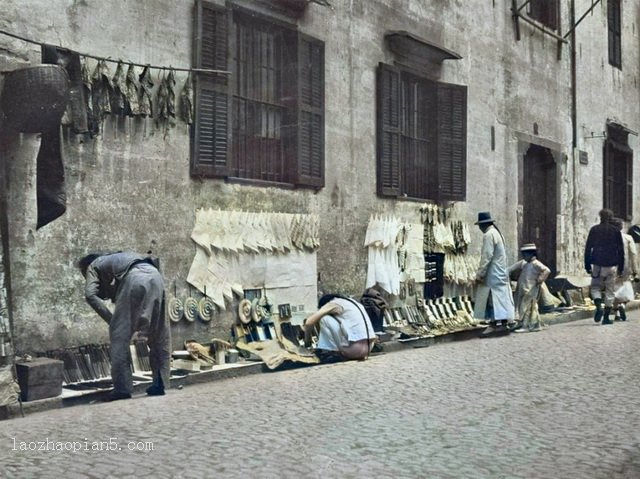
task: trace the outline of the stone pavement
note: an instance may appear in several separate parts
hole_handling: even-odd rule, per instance
[[[132,400],[57,409],[0,422],[0,478],[106,478],[111,477],[170,478],[239,477],[262,478],[558,478],[595,479],[640,478],[640,351],[640,311],[631,311],[629,322],[600,327],[590,319],[555,325],[543,332],[477,340],[454,342],[372,357],[368,360],[261,374],[171,389],[166,397],[136,397]],[[44,449],[67,448],[75,451],[19,450],[40,447]]]

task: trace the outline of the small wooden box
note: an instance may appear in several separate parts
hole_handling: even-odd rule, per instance
[[[63,361],[46,358],[35,358],[31,361],[21,362],[16,362],[17,379],[21,390],[21,397],[22,401],[29,401],[46,398],[55,397],[62,393],[63,371]]]

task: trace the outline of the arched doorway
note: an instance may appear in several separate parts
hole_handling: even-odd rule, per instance
[[[556,164],[551,151],[547,148],[537,145],[531,145],[524,156],[523,169],[523,209],[522,228],[520,244],[533,242],[537,245],[539,259],[551,269],[553,275],[557,274],[556,249],[557,187]]]

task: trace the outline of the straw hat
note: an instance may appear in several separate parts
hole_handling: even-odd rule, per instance
[[[521,252],[537,252],[537,248],[535,244],[533,243],[526,243],[528,244],[524,244],[520,249]]]

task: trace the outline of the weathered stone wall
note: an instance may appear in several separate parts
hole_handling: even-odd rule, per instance
[[[376,193],[376,99],[376,68],[379,62],[393,63],[394,57],[384,44],[385,32],[402,29],[461,54],[462,60],[443,62],[441,81],[468,85],[467,220],[474,222],[478,211],[490,210],[500,224],[513,260],[517,251],[519,154],[523,138],[557,146],[559,153],[559,211],[563,233],[558,235],[558,259],[563,271],[579,271],[583,236],[602,203],[602,140],[583,140],[586,131],[601,132],[607,117],[618,117],[638,131],[638,43],[635,22],[638,2],[625,2],[625,40],[622,73],[611,70],[606,57],[606,17],[600,7],[579,26],[579,148],[589,151],[589,165],[575,165],[571,145],[569,49],[565,46],[558,61],[556,41],[521,23],[521,40],[516,42],[509,2],[385,0],[331,0],[331,9],[312,3],[298,23],[300,30],[325,41],[326,114],[325,125],[326,187],[318,192],[232,184],[189,177],[189,137],[186,125],[180,122],[166,131],[155,127],[153,121],[107,118],[101,135],[91,140],[66,134],[64,145],[68,206],[66,215],[36,232],[35,227],[35,158],[39,141],[36,135],[14,135],[6,156],[10,172],[9,201],[10,253],[16,344],[20,350],[36,351],[107,340],[107,328],[83,301],[83,281],[73,262],[86,251],[119,249],[152,250],[160,256],[167,289],[182,298],[188,294],[186,278],[195,250],[190,238],[197,207],[320,214],[322,244],[318,252],[319,292],[338,291],[356,294],[363,289],[368,258],[362,245],[369,217],[373,212],[392,214],[416,222],[419,203],[377,198]],[[189,66],[191,62],[192,1],[157,0],[152,2],[64,0],[3,0],[0,28],[40,41],[57,44],[85,53],[156,65]],[[188,337],[206,341],[213,336],[226,337],[234,314],[221,314],[208,324],[183,322],[173,325],[175,347]],[[4,70],[39,61],[39,47],[0,35],[0,65]],[[478,253],[480,232],[473,228],[472,254]],[[563,31],[567,30],[568,2],[562,2]],[[495,128],[495,149],[491,149],[491,127]],[[186,77],[178,74],[178,89]],[[251,0],[237,2],[252,7]],[[540,127],[534,136],[533,123]]]

